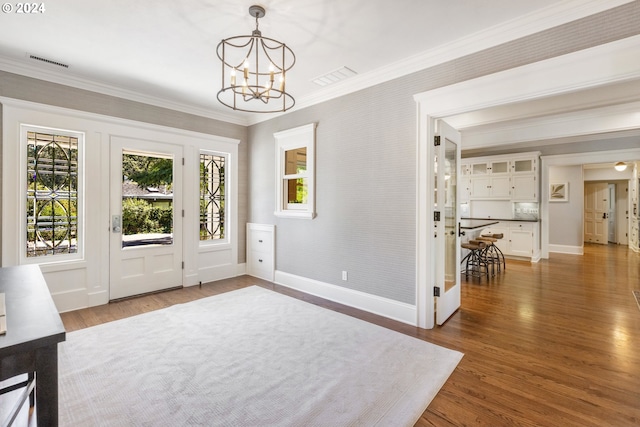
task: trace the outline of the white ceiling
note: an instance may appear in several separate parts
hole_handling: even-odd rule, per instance
[[[431,66],[437,63],[614,7],[630,0],[397,0],[264,0],[258,3],[253,0],[56,0],[44,2],[45,12],[36,14],[0,13],[0,69],[47,80],[242,124],[249,124],[269,117],[264,114],[259,117],[233,111],[219,104],[215,96],[220,87],[220,65],[215,49],[221,39],[251,33],[256,22],[248,13],[249,5],[260,4],[266,8],[267,14],[260,22],[261,34],[287,43],[297,55],[296,65],[288,75],[288,88],[295,98],[298,108]],[[313,83],[312,79],[345,66],[359,74],[342,82],[322,88]],[[28,59],[31,54],[70,65],[68,69]]]

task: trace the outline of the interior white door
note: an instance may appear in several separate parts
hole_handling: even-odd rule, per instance
[[[607,183],[585,183],[585,202],[584,242],[603,244],[608,244],[608,202],[609,192]]]
[[[182,258],[182,147],[170,144],[116,137],[112,137],[110,161],[110,211],[111,215],[110,250],[110,300],[182,286],[183,281]]]
[[[460,213],[458,207],[458,178],[460,174],[460,155],[461,133],[442,120],[437,120],[436,125],[436,134],[439,139],[439,146],[435,146],[436,152],[434,168],[436,188],[435,198],[436,204],[434,210],[439,213],[440,220],[435,222],[436,226],[436,249],[435,253],[436,285],[440,290],[436,298],[436,323],[441,326],[461,305],[460,278],[460,237],[459,233]]]

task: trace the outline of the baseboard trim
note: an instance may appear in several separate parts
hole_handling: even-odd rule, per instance
[[[552,253],[574,254],[575,255],[583,255],[584,251],[583,246],[575,246],[561,245],[557,245],[549,244],[549,252]]]
[[[395,320],[414,326],[417,326],[417,315],[416,306],[361,292],[283,272],[275,270],[275,283],[280,285],[352,307]]]

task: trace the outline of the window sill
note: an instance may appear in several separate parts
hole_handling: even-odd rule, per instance
[[[315,212],[303,211],[275,211],[274,214],[276,217],[287,218],[308,219],[312,219],[316,216]]]

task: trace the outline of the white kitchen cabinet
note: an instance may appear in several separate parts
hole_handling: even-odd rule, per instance
[[[247,223],[247,257],[246,264],[247,274],[267,280],[274,281],[275,245],[275,226],[266,224]]]
[[[538,202],[538,182],[535,175],[531,174],[527,174],[525,175],[513,175],[511,178],[511,200],[515,202]]]
[[[530,152],[509,155],[503,155],[469,158],[464,159],[462,163],[469,178],[469,200],[511,200],[515,202],[539,202],[538,170],[537,165],[540,152]],[[466,202],[466,195],[461,195],[461,200]],[[465,175],[464,171],[460,174]]]
[[[510,199],[511,193],[510,177],[507,175],[495,176],[488,175],[484,176],[471,176],[471,184],[470,199],[501,199],[506,200]]]
[[[471,184],[470,175],[469,165],[461,162],[460,169],[460,174],[458,182],[460,203],[465,203],[469,202],[470,198],[470,188]]]
[[[511,172],[514,174],[531,174],[535,172],[536,168],[537,161],[537,157],[532,157],[528,158],[513,158],[511,161]]]
[[[471,182],[469,177],[467,176],[461,176],[459,180],[459,191],[460,203],[465,203],[469,202],[470,198],[470,186]]]
[[[510,172],[508,160],[485,160],[487,161],[470,162],[470,169],[471,175],[486,175],[507,174]]]
[[[515,256],[533,257],[534,252],[534,243],[533,228],[531,224],[512,224],[509,233],[509,254]]]
[[[524,257],[536,262],[540,259],[539,237],[539,222],[509,221],[502,221],[497,224],[482,230],[480,234],[502,234],[503,238],[499,240],[495,243],[505,256],[510,257]]]

